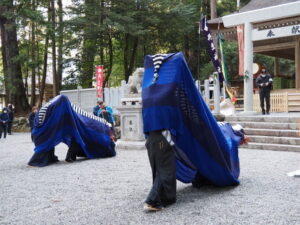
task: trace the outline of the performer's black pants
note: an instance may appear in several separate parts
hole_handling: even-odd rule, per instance
[[[264,99],[266,102],[266,112],[268,113],[270,110],[270,90],[261,89],[259,92],[260,98],[260,103],[262,112],[265,113],[264,104]]]
[[[150,132],[146,142],[146,145],[148,152],[149,159],[152,171],[153,185],[151,190],[145,202],[156,207],[156,205],[162,206],[166,206],[175,202],[176,200],[176,170],[175,155],[171,145],[167,141],[163,135],[159,132]]]
[[[72,138],[71,141],[71,143],[66,156],[66,161],[70,160],[75,161],[77,156],[80,157],[86,157],[86,155],[79,144],[77,143],[76,142],[74,138]]]
[[[55,148],[52,148],[51,150],[44,152],[36,153],[36,151],[28,163],[28,165],[33,166],[39,167],[43,167],[48,165],[59,161],[56,155],[55,154]]]
[[[7,132],[7,124],[1,123],[0,124],[0,139],[2,136],[2,132],[4,136],[2,137],[6,138]]]

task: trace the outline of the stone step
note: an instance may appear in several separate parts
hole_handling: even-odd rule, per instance
[[[300,147],[300,137],[278,137],[268,136],[264,136],[248,135],[249,139],[250,137],[250,142],[260,143],[263,144],[267,143],[268,144],[270,143],[275,144],[292,145],[299,145]]]
[[[230,122],[232,125],[237,124],[239,124],[245,128],[250,128],[267,129],[280,129],[293,130],[297,130],[300,128],[300,124],[298,123],[275,123],[257,122],[251,122],[237,121],[234,121]]]
[[[300,95],[289,95],[288,97],[288,101],[293,101],[300,100]]]
[[[248,122],[264,122],[281,123],[299,123],[300,121],[300,117],[298,116],[288,116],[290,117],[284,116],[274,116],[270,115],[252,116],[244,116],[238,115],[240,116],[229,116],[225,118],[225,121],[232,123],[233,122],[237,122],[241,121]]]
[[[251,149],[266,150],[283,151],[287,151],[300,152],[300,146],[298,145],[291,145],[273,144],[264,144],[252,142],[250,142],[246,145],[242,145],[241,148]]]
[[[292,112],[299,112],[300,110],[300,106],[298,105],[289,105],[288,108],[289,111]]]
[[[245,128],[244,130],[247,136],[248,135],[264,136],[268,136],[285,137],[299,137],[299,130],[289,130],[271,129],[263,129],[249,128]]]

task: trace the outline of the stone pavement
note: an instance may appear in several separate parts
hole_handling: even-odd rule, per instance
[[[268,224],[300,224],[300,178],[293,178],[285,175],[289,172],[300,169],[300,153],[249,150],[241,149],[240,154],[241,168],[240,185],[236,187],[228,187],[224,188],[208,186],[200,189],[195,189],[189,184],[183,184],[177,181],[177,203],[159,212],[153,213],[146,213],[142,211],[143,201],[148,193],[151,183],[151,174],[146,151],[118,151],[116,157],[112,158],[92,160],[82,160],[69,164],[63,161],[67,148],[63,143],[56,148],[56,152],[62,162],[43,168],[28,168],[26,165],[33,152],[33,146],[28,133],[20,133],[8,136],[6,140],[0,139],[0,224],[24,224],[28,225],[59,224],[170,224]]]

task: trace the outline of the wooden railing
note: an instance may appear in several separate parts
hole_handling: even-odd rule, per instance
[[[272,93],[274,94],[270,94],[270,103],[271,109],[270,107],[270,112],[288,112],[288,93]],[[259,112],[261,111],[260,103],[259,94],[254,94],[253,97],[253,110]]]

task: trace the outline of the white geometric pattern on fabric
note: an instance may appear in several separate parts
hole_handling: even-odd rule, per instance
[[[102,123],[110,127],[111,127],[111,124],[109,123],[104,119],[96,116],[91,113],[85,111],[78,107],[72,103],[71,104],[71,105],[74,111],[79,114],[89,118],[93,119]],[[54,102],[58,99],[59,96],[56,96],[56,97],[52,99],[48,102],[39,110],[38,117],[38,122],[39,126],[43,124],[47,111],[48,107]]]
[[[158,72],[163,62],[163,60],[166,55],[167,54],[155,54],[157,55],[152,55],[152,58],[154,66],[154,78],[152,82],[153,83],[155,83],[158,78],[159,77]]]
[[[77,106],[72,103],[71,104],[71,105],[74,111],[79,114],[84,116],[98,121],[105,124],[105,125],[109,125],[107,126],[111,127],[111,124],[106,121],[105,119],[94,115],[94,114],[87,112],[84,110],[83,110]]]

